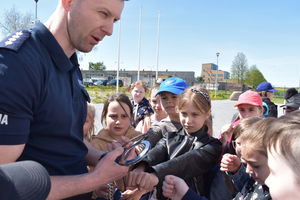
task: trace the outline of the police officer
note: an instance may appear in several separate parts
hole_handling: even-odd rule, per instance
[[[119,19],[124,5],[123,0],[59,0],[56,10],[45,24],[36,23],[33,29],[16,32],[1,42],[0,49],[0,164],[24,160],[34,160],[42,164],[47,170],[51,177],[51,189],[48,199],[61,199],[71,197],[82,199],[89,199],[89,195],[75,196],[88,193],[104,184],[126,175],[129,167],[122,167],[113,161],[124,151],[122,147],[117,148],[106,156],[102,161],[98,162],[99,158],[103,153],[92,148],[87,142],[83,142],[83,126],[87,111],[86,104],[89,99],[88,93],[84,89],[75,50],[88,52],[106,36],[111,36],[113,28],[113,23]],[[95,170],[87,175],[87,164],[95,166]]]

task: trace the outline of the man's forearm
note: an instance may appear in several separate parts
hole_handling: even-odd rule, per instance
[[[89,178],[88,174],[82,174],[84,175],[63,176],[52,176],[50,177],[51,181],[51,189],[47,199],[51,200],[62,199],[90,192],[94,190],[96,185],[94,180],[90,178]]]

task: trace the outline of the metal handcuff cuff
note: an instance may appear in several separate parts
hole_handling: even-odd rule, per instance
[[[125,149],[122,155],[121,155],[114,161],[116,162],[120,165],[125,166],[131,166],[136,164],[140,162],[147,154],[150,149],[150,142],[144,139],[146,139],[148,135],[147,133],[143,133],[145,134],[141,134],[130,139],[129,141],[122,145],[122,147],[125,147],[128,143],[133,142],[135,143],[130,146],[130,147]],[[139,145],[142,146],[143,146],[142,152],[137,155],[134,159],[126,160],[126,157],[129,151]]]

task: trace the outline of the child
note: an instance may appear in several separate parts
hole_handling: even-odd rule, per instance
[[[173,200],[207,200],[207,198],[200,196],[196,193],[190,188],[188,186],[183,179],[173,175],[167,175],[163,183],[163,195]]]
[[[278,106],[271,101],[274,95],[274,92],[276,92],[279,90],[274,89],[270,83],[268,82],[263,82],[259,84],[256,91],[259,92],[259,93],[262,98],[263,102],[265,102],[267,105],[269,109],[269,111],[267,117],[273,117],[277,118],[278,114],[277,107]]]
[[[241,191],[244,184],[248,181],[249,177],[245,172],[246,171],[244,165],[241,164],[241,145],[240,136],[254,124],[260,120],[262,120],[262,118],[258,117],[251,117],[246,119],[245,119],[238,124],[234,130],[232,135],[232,139],[230,144],[228,153],[224,154],[222,158],[220,166],[220,170],[226,172],[230,177],[231,178],[234,185],[238,191]]]
[[[255,198],[258,199],[267,200],[271,199],[267,186],[265,185],[265,181],[269,173],[269,169],[267,163],[267,150],[263,143],[263,138],[266,133],[268,129],[270,124],[276,119],[274,118],[266,118],[255,123],[248,129],[238,138],[241,143],[241,157],[242,163],[244,163],[246,167],[246,173],[250,174],[251,178],[247,182],[242,189],[237,195],[235,199],[239,200],[242,199],[251,199]]]
[[[140,134],[140,132],[135,131],[130,125],[131,120],[132,116],[132,105],[128,97],[124,94],[114,94],[107,99],[103,107],[101,118],[102,123],[104,128],[95,136],[92,138],[91,143],[93,146],[103,151],[107,151],[109,150],[107,145],[113,142],[117,142],[123,135],[130,139]],[[120,181],[116,181],[114,186],[117,186],[119,190],[124,190],[123,180],[118,180]],[[103,191],[99,192],[103,197],[107,197],[107,194],[103,196]],[[120,195],[120,191],[116,194]],[[119,198],[115,196],[115,200]]]
[[[243,163],[246,165],[246,172],[250,174],[251,176],[247,181],[240,192],[236,195],[234,199],[239,200],[257,199],[262,200],[270,200],[271,198],[269,194],[268,189],[265,185],[265,180],[269,173],[269,170],[267,164],[267,152],[265,147],[262,141],[265,134],[270,124],[275,118],[269,118],[267,119],[263,119],[253,123],[239,138],[241,143],[241,155]],[[187,189],[184,182],[173,178],[175,177],[166,177],[164,184],[164,194],[171,198],[173,200],[187,199],[186,196],[189,195],[193,195],[194,197],[193,191],[189,191],[192,189]],[[203,197],[198,196],[190,199],[197,199],[202,200]],[[178,194],[177,198],[174,194]],[[168,179],[173,179],[173,181]]]
[[[149,116],[154,113],[149,102],[145,97],[145,96],[147,89],[145,83],[139,80],[132,84],[130,88],[130,91],[132,95],[132,102],[131,100],[133,107],[133,118],[132,123],[131,123],[133,127],[137,127],[136,126],[139,122],[145,118],[145,116]]]
[[[238,117],[233,123],[222,128],[223,130],[220,135],[219,138],[222,143],[223,148],[223,152],[226,153],[228,150],[228,146],[230,143],[232,135],[234,129],[241,120],[251,117],[261,117],[263,114],[263,109],[262,100],[259,94],[256,92],[249,90],[240,95],[237,103],[234,107],[238,107],[238,113],[239,113]]]
[[[274,200],[291,200],[300,199],[300,155],[300,148],[299,150],[300,142],[300,111],[294,111],[288,115],[282,116],[270,124],[270,127],[264,138],[264,143],[267,148],[268,162],[270,173],[265,182],[268,187],[269,187],[271,195]]]
[[[284,111],[284,113],[285,115],[297,110],[299,110],[300,104],[300,93],[299,95],[298,93],[294,95],[287,99],[286,98],[285,104],[280,107],[283,107]]]
[[[159,140],[164,137],[164,135],[168,132],[178,132],[182,127],[180,123],[179,117],[179,113],[177,112],[176,108],[178,104],[180,96],[188,86],[184,80],[180,78],[174,77],[172,77],[167,79],[161,83],[159,89],[156,94],[160,99],[163,108],[167,114],[167,117],[159,122],[158,123],[154,123],[147,132],[148,136],[147,140],[151,143],[151,147],[154,147]]]
[[[95,116],[95,108],[92,104],[88,103],[87,106],[87,113],[86,120],[83,127],[84,137],[86,140],[90,142],[92,138],[95,134],[94,122]]]
[[[159,96],[156,96],[156,94],[159,88],[159,85],[157,85],[152,88],[150,92],[150,96],[149,101],[151,106],[155,113],[150,116],[146,116],[143,120],[142,119],[139,123],[136,128],[137,131],[144,133],[146,133],[152,124],[158,122],[167,117],[167,113],[162,109],[161,102]]]
[[[206,120],[210,117],[211,111],[211,101],[207,90],[194,86],[185,90],[178,104],[177,109],[179,113],[180,122],[183,128],[178,132],[168,132],[164,138],[152,149],[150,151],[147,156],[140,165],[134,172],[130,172],[128,180],[130,180],[129,186],[131,186],[151,190],[152,186],[157,186],[157,199],[165,199],[162,195],[162,185],[164,178],[167,174],[172,174],[184,178],[188,185],[190,187],[198,193],[204,196],[208,196],[209,186],[209,174],[220,156],[221,150],[221,143],[216,139],[208,135],[208,128],[204,124]]]

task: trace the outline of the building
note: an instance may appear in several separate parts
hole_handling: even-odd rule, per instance
[[[82,75],[84,80],[91,80],[89,79],[96,80],[106,79],[108,80],[115,79],[117,75],[117,71],[115,70],[82,70]],[[169,77],[177,77],[181,78],[186,81],[188,85],[194,85],[195,81],[195,72],[191,71],[171,71],[165,70],[167,71],[158,71],[158,78],[163,78],[165,79]],[[136,81],[137,81],[137,71],[127,71],[124,69],[119,71],[119,78],[123,81],[124,85],[124,86],[128,86],[132,83]],[[141,71],[140,72],[140,80],[144,81],[148,86],[151,86],[155,84],[156,71],[147,71],[143,70]]]
[[[207,64],[202,64],[202,68],[201,75],[208,89],[214,89],[216,81],[216,77],[217,71],[218,66],[216,64],[210,63],[205,63]],[[226,83],[227,81],[230,77],[230,73],[226,71],[224,71],[219,69],[218,72],[217,81],[219,84],[222,83]]]

